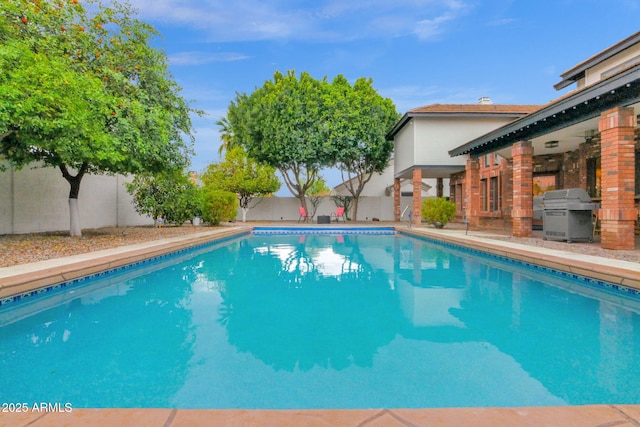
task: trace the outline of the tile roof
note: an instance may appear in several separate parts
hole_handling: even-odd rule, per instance
[[[408,113],[493,113],[516,114],[527,114],[538,110],[544,106],[540,105],[529,105],[507,104],[432,104],[408,110]]]

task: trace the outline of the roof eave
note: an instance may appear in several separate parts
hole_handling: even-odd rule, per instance
[[[602,111],[620,104],[629,105],[640,101],[640,64],[627,70],[550,104],[545,107],[522,118],[490,132],[448,152],[451,157],[466,154],[473,155],[501,149],[521,140],[527,140],[596,116]],[[621,89],[626,93],[622,97],[615,92]]]
[[[640,31],[604,50],[598,53],[561,74],[561,81],[554,85],[554,89],[558,90],[562,89],[576,82],[580,79],[584,77],[586,70],[618,54],[628,48],[640,42]]]

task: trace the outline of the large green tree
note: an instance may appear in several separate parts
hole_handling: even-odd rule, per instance
[[[317,80],[302,72],[298,78],[292,70],[285,75],[276,71],[274,78],[255,90],[251,95],[238,94],[228,109],[227,116],[219,122],[225,146],[244,146],[252,157],[276,167],[282,175],[285,183],[292,194],[300,200],[301,207],[307,207],[305,196],[320,177],[320,169],[335,165],[342,173],[343,180],[354,201],[353,219],[357,218],[358,198],[374,173],[381,173],[387,166],[393,151],[393,142],[385,140],[385,135],[397,120],[399,116],[391,99],[381,97],[375,90],[371,79],[360,78],[352,86],[343,75],[338,75],[330,84],[327,79]]]
[[[86,174],[154,172],[181,169],[187,166],[192,144],[190,113],[195,112],[180,95],[180,89],[169,72],[165,54],[150,44],[158,34],[154,28],[138,20],[129,5],[110,1],[109,6],[89,0],[87,8],[77,0],[4,0],[0,5],[0,140],[0,154],[18,168],[37,160],[46,166],[58,168],[69,184],[70,235],[81,235],[78,208],[78,197],[82,179]]]
[[[328,141],[335,149],[335,164],[341,172],[344,185],[353,197],[353,220],[357,220],[358,205],[359,197],[374,173],[382,173],[387,167],[393,151],[393,142],[386,139],[386,134],[398,119],[399,115],[392,101],[379,95],[373,87],[372,79],[360,78],[352,86],[344,76],[338,75],[331,84],[332,94],[328,97],[329,109],[335,112],[328,119],[329,136]]]
[[[330,95],[329,83],[325,80],[316,80],[307,73],[303,73],[298,77],[292,70],[285,74],[276,71],[273,80],[268,81],[250,95],[238,94],[229,109],[227,118],[233,133],[233,143],[245,147],[249,155],[259,161],[271,165],[279,170],[287,187],[294,196],[300,200],[300,205],[306,208],[305,194],[319,177],[319,173],[322,168],[331,164],[335,155],[335,149],[328,143],[326,122],[330,113],[327,109],[326,97]]]
[[[251,207],[251,202],[257,197],[274,193],[278,191],[281,185],[273,167],[259,163],[247,156],[246,152],[240,147],[236,147],[227,151],[224,162],[210,164],[201,177],[206,189],[225,190],[236,194],[243,215],[242,220],[246,222],[246,214]]]

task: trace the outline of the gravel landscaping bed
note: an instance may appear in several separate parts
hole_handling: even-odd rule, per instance
[[[82,237],[70,237],[66,231],[43,233],[8,235],[0,235],[0,267],[6,267],[95,251],[140,243],[167,238],[176,237],[206,231],[213,228],[206,227],[180,226],[182,227],[167,226],[162,228],[146,227],[113,227],[84,230]]]

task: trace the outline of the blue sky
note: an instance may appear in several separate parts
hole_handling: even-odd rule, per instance
[[[215,122],[224,115],[236,92],[250,93],[272,77],[275,71],[307,71],[316,79],[344,74],[351,82],[360,77],[372,78],[378,93],[393,100],[399,112],[434,103],[476,103],[479,97],[488,96],[498,104],[543,104],[564,94],[553,89],[561,73],[593,55],[640,30],[640,0],[326,0],[304,1],[282,0],[132,0],[131,4],[139,11],[139,18],[154,25],[164,36],[158,43],[170,58],[170,69],[183,90],[183,97],[193,101],[194,107],[207,111],[208,117],[193,119],[196,141],[191,169],[201,171],[210,163],[218,161],[219,133]],[[340,182],[338,174],[328,172],[325,177],[332,188]]]

